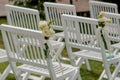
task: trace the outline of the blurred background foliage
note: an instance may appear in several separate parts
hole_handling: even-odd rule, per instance
[[[14,5],[25,7],[30,8],[37,9],[40,13],[40,19],[44,20],[45,19],[44,8],[43,3],[46,2],[55,2],[55,0],[9,0],[9,1],[14,3]]]

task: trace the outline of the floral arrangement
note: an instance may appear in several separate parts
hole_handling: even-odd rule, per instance
[[[105,27],[106,22],[107,23],[111,23],[112,21],[112,20],[105,17],[104,18],[105,14],[103,11],[101,11],[98,16],[98,23],[99,27],[98,27],[100,30],[102,39],[103,39],[105,45],[106,43],[106,41],[104,37],[103,33],[104,31],[107,35],[108,33],[106,32],[108,32]],[[111,54],[109,55],[105,58],[110,59],[114,58],[114,55]]]
[[[56,53],[55,52],[52,47],[50,43],[49,44],[49,39],[55,32],[51,27],[50,29],[50,25],[53,21],[48,22],[46,21],[40,21],[39,24],[39,29],[42,30],[44,37],[46,41],[44,44],[45,46],[44,53],[45,51],[46,60],[47,58],[49,62],[50,57],[51,59],[52,54]],[[61,66],[60,61],[61,60],[57,59],[61,68],[62,71],[62,64]],[[50,65],[52,64],[47,63]],[[48,54],[49,53],[51,54]],[[63,71],[62,72],[63,74]]]
[[[99,27],[104,28],[105,27],[105,23],[111,23],[112,21],[112,20],[105,17],[104,18],[105,14],[103,11],[101,11],[98,16],[98,21]]]
[[[51,27],[50,29],[50,24],[53,22],[49,21],[51,22],[44,21],[40,21],[39,23],[39,27],[41,31],[42,29],[43,35],[44,35],[46,40],[47,40],[55,33],[53,29]]]
[[[51,27],[50,29],[50,24],[53,22],[49,21],[51,22],[44,21],[40,21],[39,24],[39,29],[42,30],[45,40],[46,40],[44,44],[45,45],[45,49],[44,50],[46,58],[50,56],[47,56],[50,54],[47,54],[51,52],[50,51],[49,49],[51,48],[51,45],[49,43],[49,38],[55,33],[53,29]]]

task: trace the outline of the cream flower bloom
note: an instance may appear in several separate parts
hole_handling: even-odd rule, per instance
[[[45,29],[49,28],[48,25],[49,24],[45,21],[40,21],[39,23],[39,27],[41,30],[45,30]]]
[[[49,37],[55,33],[53,30],[54,29],[49,28],[51,29],[47,29],[43,31],[43,33],[45,37]]]
[[[105,19],[104,18],[100,18],[99,17],[98,22],[102,22],[100,23],[105,22]]]
[[[101,17],[103,18],[99,18],[98,21],[99,22],[104,22],[111,23],[112,21],[112,20],[105,17]]]
[[[105,17],[104,18],[105,14],[103,11],[101,11],[98,16],[98,21],[99,27],[100,27],[104,28],[106,23],[111,23],[112,21],[112,20]]]
[[[40,30],[42,30],[44,36],[49,38],[49,37],[55,33],[53,29],[49,27],[51,26],[47,25],[50,24],[46,21],[41,21],[40,20],[39,25]]]
[[[111,19],[107,19],[106,22],[108,23],[112,23],[112,20]]]
[[[51,27],[50,29],[50,33],[51,35],[55,33],[55,32]]]
[[[98,16],[98,18],[103,18],[105,15],[106,14],[102,11],[101,11]]]

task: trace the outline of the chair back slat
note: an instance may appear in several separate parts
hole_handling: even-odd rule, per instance
[[[66,4],[54,3],[46,2],[44,3],[45,13],[47,21],[53,21],[52,25],[50,26],[54,28],[53,29],[59,30],[63,30],[61,18],[62,13],[63,14],[76,15],[76,10],[74,5],[70,5]]]
[[[38,24],[40,20],[39,13],[39,11],[34,9],[20,7],[12,5],[7,5],[9,4],[5,5],[7,14],[8,24],[11,25],[20,27],[27,28],[31,29],[38,30]]]
[[[97,20],[99,12],[101,11],[114,13],[118,13],[118,9],[117,4],[113,3],[102,2],[98,1],[89,1],[90,13],[90,14],[92,18],[96,18]]]

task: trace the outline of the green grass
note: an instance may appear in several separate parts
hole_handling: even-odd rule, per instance
[[[93,70],[89,71],[86,69],[86,65],[84,64],[83,63],[81,70],[80,68],[80,73],[82,77],[82,80],[97,80],[99,77],[103,69],[102,64],[102,63],[94,61],[92,61],[90,60],[91,69]],[[6,67],[8,64],[8,62],[3,62],[5,63],[0,63],[0,72],[4,72],[3,71]],[[0,18],[0,24],[7,24],[6,19],[7,18]],[[3,43],[2,36],[1,35],[1,31],[0,34],[0,48],[4,48]],[[12,75],[14,74],[9,74],[9,75],[6,80],[15,80],[14,76]],[[64,50],[63,53],[64,55],[66,52],[66,50]],[[48,77],[46,80],[50,80]],[[67,56],[66,54],[65,56]]]
[[[0,18],[0,25],[3,24],[7,24],[6,18]],[[3,43],[1,32],[0,33],[0,48],[4,48]]]

